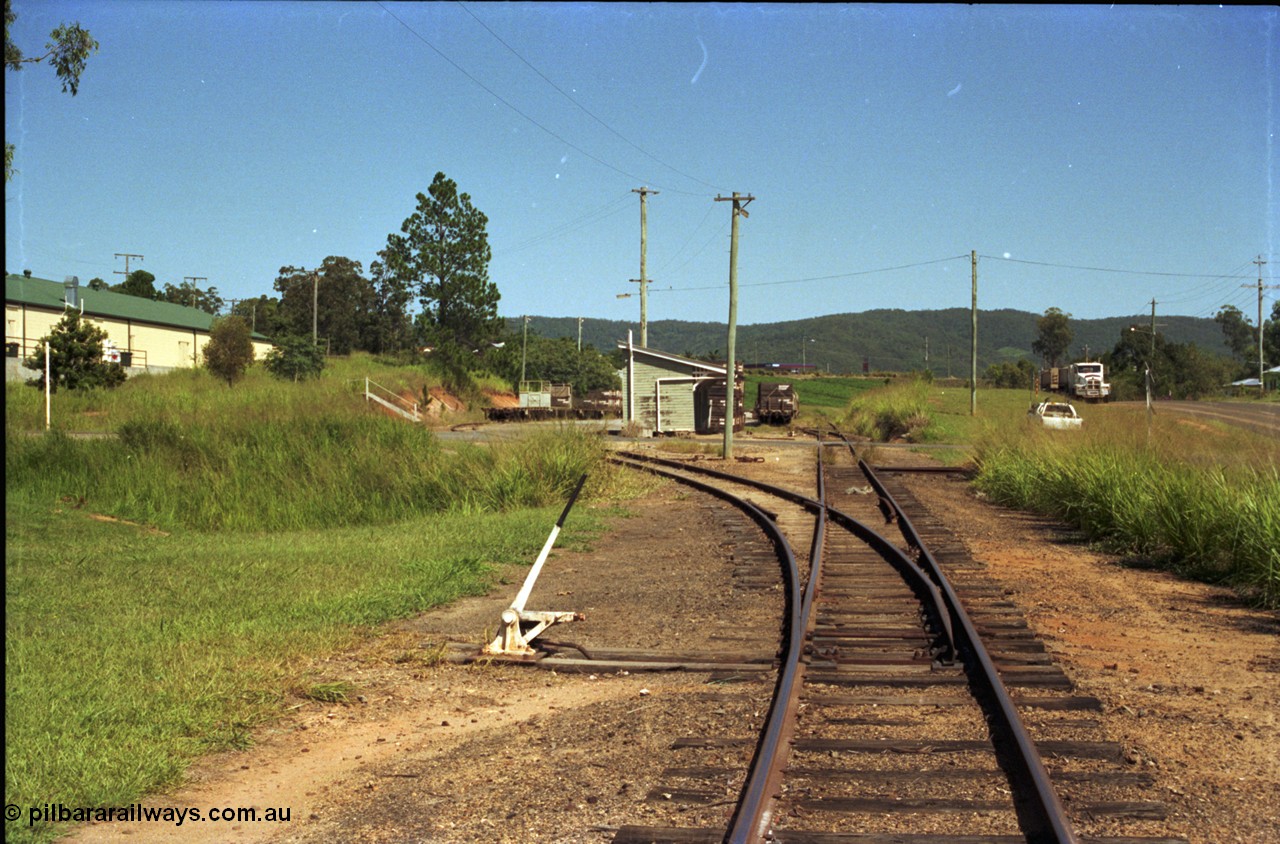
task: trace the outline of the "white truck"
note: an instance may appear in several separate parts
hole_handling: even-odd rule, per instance
[[[1100,401],[1104,402],[1110,400],[1111,386],[1106,380],[1104,364],[1100,362],[1078,362],[1067,367],[1043,369],[1040,374],[1040,387],[1046,391],[1063,392],[1070,396],[1081,400],[1093,402]]]

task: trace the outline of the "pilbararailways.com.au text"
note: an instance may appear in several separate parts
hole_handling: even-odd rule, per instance
[[[186,823],[223,822],[251,823],[262,822],[290,822],[292,812],[291,807],[213,807],[204,809],[189,807],[158,807],[136,804],[120,807],[95,807],[69,806],[59,803],[48,803],[37,806],[21,807],[15,804],[6,804],[5,817],[8,822],[18,821],[25,816],[28,826],[34,826],[38,823],[76,823],[147,822],[168,823],[179,827]]]

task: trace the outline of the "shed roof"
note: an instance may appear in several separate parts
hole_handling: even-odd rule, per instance
[[[634,354],[652,357],[667,361],[704,369],[711,373],[725,374],[726,368],[724,364],[718,364],[677,355],[637,345],[630,345],[623,341],[618,341],[618,348],[624,350],[631,349]]]
[[[136,296],[105,290],[94,290],[82,285],[77,288],[77,296],[83,304],[83,312],[86,316],[143,322],[169,327],[206,332],[210,329],[216,317],[200,309],[167,302],[155,301]],[[60,311],[65,305],[65,283],[20,275],[6,274],[5,281],[5,301]],[[254,339],[267,340],[264,335],[254,333]]]

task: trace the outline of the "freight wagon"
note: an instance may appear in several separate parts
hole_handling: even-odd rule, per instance
[[[515,407],[492,407],[484,409],[486,419],[493,421],[537,421],[561,419],[600,419],[621,414],[621,392],[614,390],[598,390],[589,392],[586,396],[575,398],[570,384],[553,384],[543,381],[527,381],[520,384],[519,405]]]
[[[770,424],[788,424],[793,420],[798,410],[798,399],[792,385],[788,384],[760,382],[758,386],[758,391],[755,414],[759,421]]]

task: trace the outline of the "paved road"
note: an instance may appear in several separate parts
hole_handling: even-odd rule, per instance
[[[1280,403],[1201,402],[1183,401],[1159,401],[1155,403],[1156,413],[1171,412],[1234,425],[1266,434],[1280,435]]]

